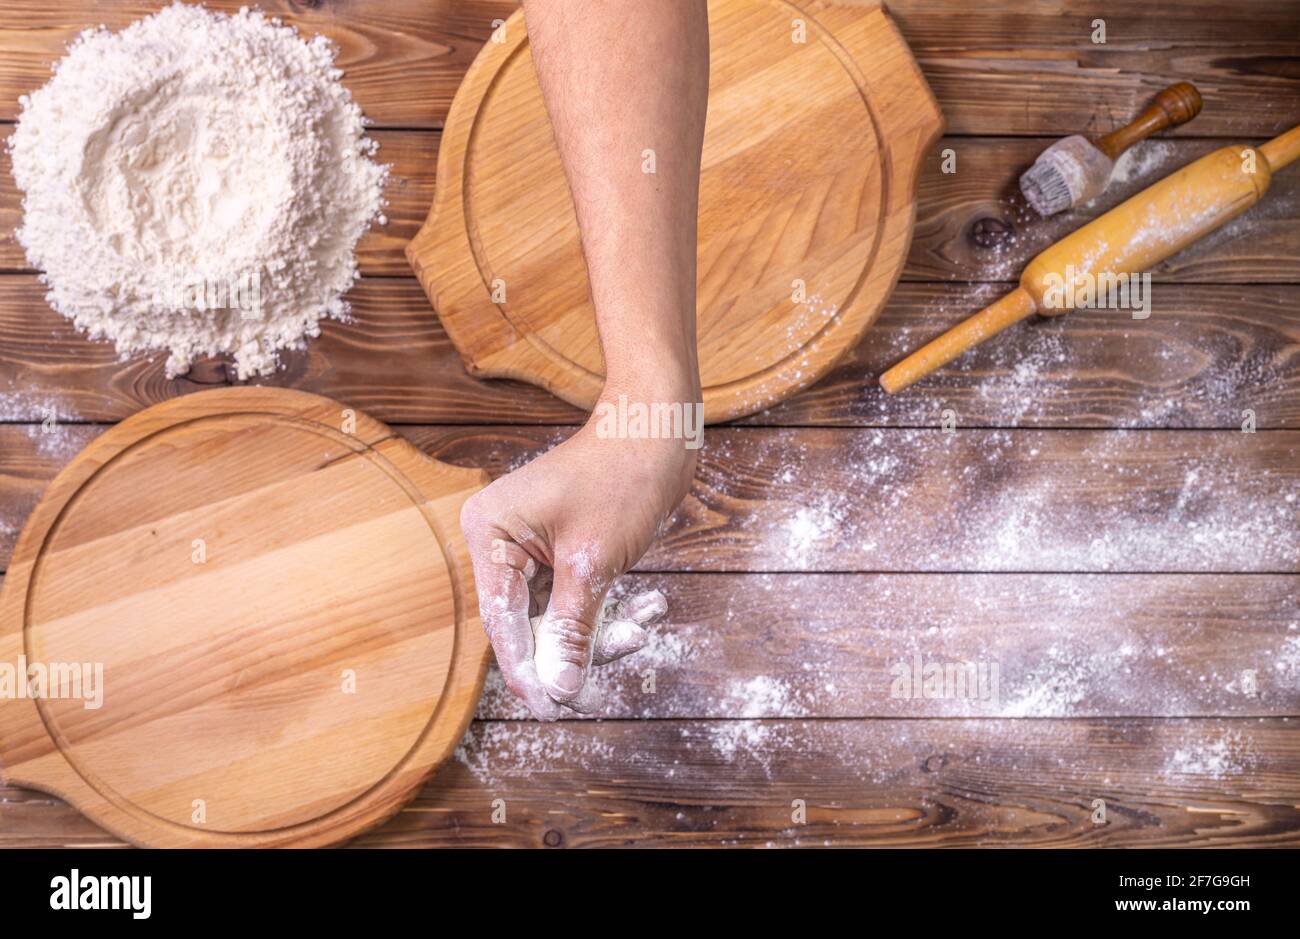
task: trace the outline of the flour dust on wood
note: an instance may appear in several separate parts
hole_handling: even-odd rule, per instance
[[[370,159],[377,145],[365,137],[363,118],[334,66],[335,50],[323,36],[306,41],[294,30],[247,8],[229,16],[177,3],[114,34],[103,27],[82,32],[45,86],[22,99],[18,126],[9,141],[15,181],[25,195],[23,222],[16,235],[48,288],[48,303],[93,338],[111,340],[123,356],[165,350],[168,378],[186,371],[197,356],[231,355],[240,379],[273,372],[278,352],[319,334],[320,319],[347,315],[343,295],[357,277],[355,244],[380,213],[387,169]]]

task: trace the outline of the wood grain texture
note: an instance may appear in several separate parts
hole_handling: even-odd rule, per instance
[[[776,408],[745,420],[760,425],[939,426],[943,410],[952,408],[960,426],[1240,428],[1249,408],[1259,428],[1300,428],[1300,288],[1289,285],[1201,287],[1155,284],[1152,317],[1141,322],[1108,311],[1078,311],[1062,318],[1029,321],[1017,335],[982,346],[906,396],[886,396],[874,383],[881,372],[908,351],[977,310],[1006,288],[996,284],[902,284],[868,334],[825,379]],[[537,388],[512,381],[472,379],[413,279],[364,280],[351,293],[353,322],[323,324],[323,336],[284,356],[284,369],[269,383],[323,394],[359,407],[390,423],[578,423],[583,413]],[[201,362],[184,378],[166,379],[161,356],[119,361],[111,345],[87,340],[45,304],[40,284],[30,275],[0,276],[0,421],[43,421],[49,412],[62,421],[119,421],[145,406],[230,381],[222,362]]]
[[[1011,281],[1036,253],[1095,215],[1110,208],[1168,172],[1216,148],[1218,141],[1166,139],[1139,144],[1104,194],[1089,206],[1043,220],[1025,206],[1014,181],[1053,140],[1046,138],[975,138],[946,136],[923,155],[918,185],[918,218],[902,281]],[[1160,283],[1294,283],[1300,281],[1300,172],[1276,174],[1266,202],[1153,270],[1153,278]],[[372,135],[380,144],[379,159],[392,167],[386,194],[389,225],[371,230],[358,245],[358,262],[364,276],[410,276],[403,248],[426,218],[433,195],[438,133],[430,131],[374,131]],[[12,232],[21,223],[21,196],[10,174],[8,150],[0,146],[0,273],[30,270]],[[950,148],[956,154],[957,173],[942,172],[943,151]]]
[[[458,519],[462,502],[486,482],[484,474],[429,461],[382,424],[326,399],[286,390],[243,388],[187,397],[143,412],[95,438],[51,484],[27,522],[8,568],[0,609],[0,659],[25,678],[24,660],[55,672],[71,667],[78,678],[32,695],[8,693],[0,714],[0,760],[5,781],[58,794],[121,837],[148,846],[236,847],[337,843],[393,814],[461,738],[478,700],[488,653]]]
[[[1164,87],[1180,79],[1196,84],[1206,103],[1200,116],[1174,133],[1195,136],[1273,135],[1294,124],[1300,105],[1300,75],[1295,64],[1300,48],[1300,11],[1292,4],[1237,6],[1217,0],[1164,0],[1147,4],[1104,3],[1084,9],[1068,3],[1017,0],[980,11],[959,0],[905,0],[889,3],[946,113],[952,115],[949,131],[964,134],[1105,134],[1129,122]],[[1093,42],[1096,18],[1105,20],[1105,43]]]
[[[1267,195],[1272,175],[1300,158],[1300,128],[1299,124],[1254,150],[1235,143],[1221,147],[1162,178],[1040,252],[1021,272],[1016,286],[983,309],[912,352],[881,375],[880,385],[891,393],[900,393],[965,353],[1036,314],[1053,318],[1080,308],[1132,309],[1134,319],[1151,315],[1147,271],[1240,217]],[[1076,283],[1082,287],[1086,299],[1074,300]],[[1125,281],[1122,298],[1116,284]],[[1102,285],[1108,278],[1110,295]],[[1134,288],[1128,282],[1140,277]]]
[[[788,846],[1280,847],[1300,845],[1300,724],[1280,719],[1130,720],[709,721],[573,722],[559,726],[476,721],[456,760],[442,769],[407,808],[383,826],[352,843],[360,847],[509,846],[529,847]],[[0,846],[114,845],[114,840],[65,805],[24,789],[0,789]],[[792,799],[806,800],[809,823],[795,826],[791,819]],[[506,824],[492,824],[493,799],[506,799]],[[1106,801],[1107,824],[1092,823],[1094,799]]]
[[[1300,431],[1226,432],[967,430],[848,430],[805,428],[716,428],[707,433],[692,491],[639,567],[646,571],[1152,572],[1291,573],[1300,571]],[[442,461],[501,474],[564,440],[573,428],[410,426],[401,430],[421,450]],[[38,431],[3,428],[0,519],[9,530],[20,524],[38,476],[53,470],[59,458],[42,458]]]
[[[258,6],[267,13],[299,28],[309,40],[316,33],[329,37],[340,48],[336,64],[345,71],[345,83],[369,120],[379,126],[434,128],[440,126],[461,79],[483,40],[455,35],[449,29],[466,28],[474,15],[457,11],[461,0],[388,0],[382,3],[358,3],[345,0],[305,3],[288,0],[268,0]],[[67,44],[85,29],[102,24],[116,30],[169,4],[170,0],[122,0],[110,4],[81,1],[54,4],[17,0],[0,9],[0,117],[12,120],[18,115],[17,98],[40,87],[49,77],[51,66],[63,55]],[[248,5],[240,0],[206,0],[206,7],[231,14]],[[490,32],[490,18],[478,28]]]
[[[1250,413],[1260,428],[1300,427],[1300,290],[1292,286],[1255,287],[1153,286],[1150,318],[1133,321],[1126,312],[1078,311],[1056,318],[1037,317],[973,350],[903,395],[888,396],[875,384],[879,375],[899,358],[999,297],[1006,285],[901,285],[873,332],[819,384],[746,423],[773,425],[938,426],[947,409],[961,427],[1211,428],[1239,430]]]
[[[351,323],[323,323],[323,337],[311,341],[304,351],[287,353],[273,384],[326,394],[394,422],[417,420],[426,411],[469,416],[482,408],[499,419],[504,413],[558,422],[575,421],[581,413],[541,390],[511,382],[482,382],[469,377],[414,278],[365,280],[349,294],[353,308]],[[88,341],[45,303],[41,286],[33,275],[0,276],[0,415],[7,420],[42,421],[48,411],[64,421],[121,420],[145,406],[204,389],[232,383],[232,374],[221,360],[199,361],[185,377],[166,379],[161,356],[119,361],[111,344]]]
[[[1101,134],[1126,124],[1160,89],[1179,79],[1196,83],[1206,99],[1203,114],[1176,133],[1191,136],[1271,136],[1293,123],[1300,104],[1300,11],[1292,3],[1236,5],[1220,0],[1166,0],[1137,6],[1115,0],[1080,9],[1065,3],[1021,0],[990,7],[973,6],[963,0],[893,0],[887,5],[935,92],[953,133],[1063,136],[1081,132]],[[380,4],[327,0],[309,4],[270,0],[261,6],[312,33],[321,32],[340,42],[346,84],[379,127],[440,127],[467,68],[492,31],[494,20],[507,18],[517,6],[505,0],[392,0]],[[14,119],[18,96],[40,87],[65,45],[79,30],[103,22],[117,29],[162,5],[164,0],[93,3],[88,0],[9,0],[0,11],[0,119]],[[1093,19],[1107,20],[1107,43],[1092,43]],[[236,10],[242,0],[216,0],[211,7]]]
[[[1240,569],[1274,565],[1296,536],[1293,515],[1271,549],[1257,530],[1294,490],[1300,349],[1300,173],[1278,173],[1267,202],[1158,269],[1152,319],[1119,323],[1089,313],[1026,325],[1018,342],[978,350],[921,395],[888,400],[870,384],[891,357],[987,303],[1006,282],[1044,245],[1163,174],[1232,139],[1255,142],[1294,123],[1300,110],[1300,6],[1173,0],[1083,8],[1042,0],[974,7],[963,0],[892,0],[888,6],[943,108],[952,134],[923,156],[918,221],[903,277],[903,283],[868,335],[822,382],[746,424],[936,427],[944,407],[955,410],[959,431],[947,452],[890,431],[878,449],[870,432],[744,429],[711,432],[704,476],[653,565],[732,570],[848,564],[873,570],[881,555],[901,564],[974,567],[1026,555],[1051,566],[1128,570],[1154,560]],[[648,702],[632,660],[610,671],[607,716],[691,719],[568,721],[558,727],[477,721],[460,754],[394,819],[356,843],[374,846],[831,844],[1151,846],[1299,845],[1300,757],[1286,643],[1298,592],[1294,574],[808,574],[644,573],[634,579],[669,590],[673,612],[655,648],[657,695]],[[340,40],[347,84],[379,129],[382,159],[394,163],[390,229],[364,239],[359,256],[366,275],[404,274],[400,248],[429,207],[437,134],[463,75],[497,20],[515,11],[509,0],[387,0],[383,3],[269,1],[264,8]],[[0,422],[58,419],[51,429],[0,423],[0,566],[47,481],[105,426],[151,404],[228,382],[220,363],[203,363],[187,380],[164,381],[159,361],[117,362],[110,348],[77,337],[46,307],[33,277],[0,277]],[[390,421],[433,424],[574,424],[581,413],[529,385],[471,380],[413,280],[366,280],[352,293],[358,318],[290,357],[277,383],[321,391]],[[1127,122],[1159,88],[1178,78],[1198,83],[1206,104],[1197,120],[1140,150],[1132,172],[1084,212],[1044,222],[1026,218],[1011,188],[1039,150],[1066,133],[1104,133]],[[10,1],[0,11],[0,121],[17,115],[17,97],[44,83],[65,42],[88,24],[120,25],[162,4]],[[996,653],[1006,673],[1000,716],[962,714],[956,701],[881,699],[875,685],[888,658],[920,644],[929,657]],[[0,846],[124,845],[64,802],[31,789],[0,786]],[[427,449],[498,473],[563,438],[568,428],[403,427]],[[1270,433],[973,432],[972,427],[1239,428],[1247,406]],[[11,236],[19,205],[0,149],[0,271],[22,263]],[[790,691],[756,710],[770,721],[727,720],[754,708],[731,685],[774,676]],[[934,555],[926,537],[897,538],[890,527],[921,516],[952,544]],[[498,689],[483,700],[483,716],[512,715]],[[1241,695],[1234,674],[1254,668],[1261,694]],[[944,499],[973,480],[992,501]],[[810,825],[790,826],[791,799],[808,800]],[[813,537],[829,518],[845,536],[832,547]],[[1092,798],[1106,798],[1111,824],[1091,825]],[[508,799],[508,825],[490,824],[491,799]],[[958,173],[938,172],[943,147],[957,151]],[[1107,45],[1089,41],[1094,17],[1107,19]],[[1079,667],[1052,658],[1050,635]]]
[[[698,342],[705,419],[713,423],[753,412],[815,382],[860,338],[876,318],[900,273],[911,235],[919,157],[941,133],[942,117],[905,45],[880,7],[867,4],[848,6],[811,1],[794,7],[765,0],[713,0],[709,4],[711,71],[700,180],[697,306]],[[604,381],[604,364],[571,195],[531,61],[521,12],[504,26],[504,41],[489,43],[468,73],[450,114],[440,147],[437,190],[428,221],[406,250],[411,264],[469,370],[478,376],[527,380],[580,407],[593,407]],[[791,9],[806,20],[806,40],[792,42]]]
[[[1221,141],[1165,139],[1143,142],[1121,160],[1107,189],[1093,201],[1045,220],[1026,205],[1016,181],[1053,139],[973,138],[947,136],[924,156],[918,189],[918,221],[903,280],[1015,281],[1023,267],[1037,254],[1083,224],[1115,206],[1167,174],[1218,148]],[[1300,280],[1300,172],[1283,171],[1275,175],[1266,200],[1238,219],[1151,269],[1153,280],[1162,283],[1294,283]],[[952,151],[955,172],[943,172],[946,149]],[[1242,143],[1262,144],[1262,137]]]
[[[644,570],[674,571],[1197,572],[1300,572],[1300,432],[1174,432],[869,430],[720,428],[707,433],[692,491],[639,566]],[[516,466],[562,440],[562,431],[522,428],[403,428],[418,447],[447,462],[488,468],[494,473]]]
[[[1300,705],[1300,640],[1292,626],[1300,615],[1300,577],[1293,575],[630,574],[618,580],[617,595],[656,588],[669,598],[668,615],[656,623],[645,651],[602,667],[595,675],[604,703],[590,715],[566,714],[566,720],[613,719],[936,718],[991,716],[1011,718],[1293,716]],[[966,663],[985,667],[985,686],[966,684],[966,695],[902,696],[894,686],[900,665],[912,671],[918,653],[924,665]],[[494,664],[475,715],[485,721],[528,720],[527,708],[507,691]],[[778,694],[752,695],[747,690],[761,685],[778,689]]]
[[[1300,707],[1300,577],[1268,575],[637,574],[619,581],[620,593],[657,588],[668,598],[669,610],[645,650],[597,670],[594,677],[605,703],[593,716],[607,719],[866,718],[1004,717],[1009,718],[1289,716]],[[477,717],[484,719],[527,719],[527,712],[492,668]],[[899,680],[927,667],[945,669],[926,697]]]

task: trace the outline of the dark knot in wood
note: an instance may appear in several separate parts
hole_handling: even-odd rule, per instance
[[[1002,219],[994,217],[985,217],[975,221],[970,230],[969,237],[976,246],[982,249],[990,249],[998,247],[1006,243],[1011,237],[1014,231],[1013,227],[1007,222]]]

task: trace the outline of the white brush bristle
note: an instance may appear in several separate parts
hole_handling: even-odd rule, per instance
[[[1020,176],[1020,189],[1031,207],[1042,216],[1049,216],[1069,208],[1072,202],[1071,191],[1062,173],[1055,164],[1039,162],[1031,167]]]
[[[1103,152],[1081,135],[1074,135],[1058,141],[1043,152],[1032,167],[1022,175],[1020,182],[1022,192],[1031,205],[1040,215],[1047,216],[1084,203],[1098,194],[1104,189],[1113,169],[1113,163]]]

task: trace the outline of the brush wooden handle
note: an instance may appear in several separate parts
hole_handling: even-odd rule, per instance
[[[1146,110],[1129,124],[1102,137],[1097,145],[1112,161],[1134,144],[1160,131],[1186,123],[1196,116],[1201,110],[1202,102],[1200,94],[1191,83],[1181,82],[1170,86],[1161,91]]]
[[[1271,173],[1275,172],[1300,158],[1300,125],[1297,126],[1262,145],[1259,150],[1267,162]]]
[[[880,383],[890,394],[903,389],[990,336],[1036,311],[1049,315],[1065,313],[1069,309],[1056,299],[1064,283],[1107,274],[1135,275],[1149,269],[1253,206],[1270,186],[1272,172],[1300,158],[1300,129],[1299,125],[1258,148],[1238,144],[1218,149],[1159,181],[1045,250],[1024,268],[1018,289],[920,349],[881,376]]]

